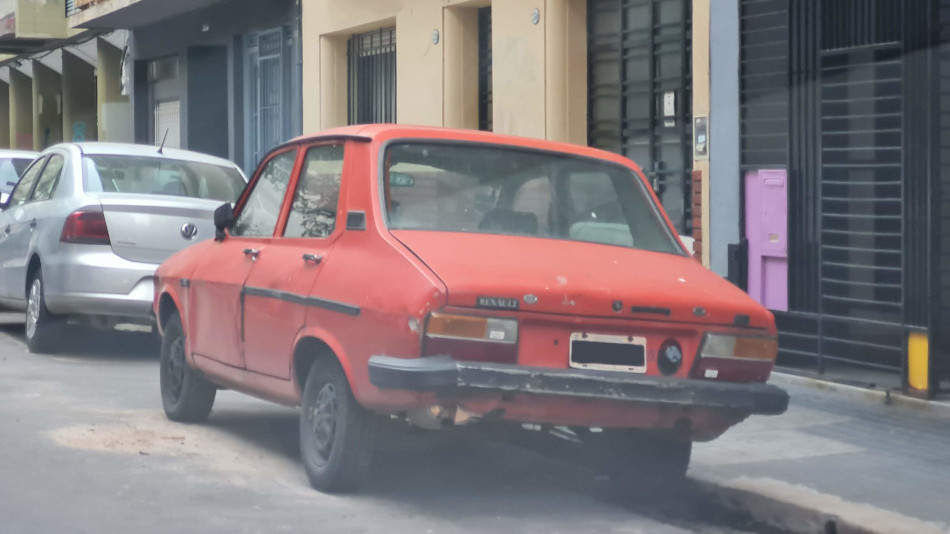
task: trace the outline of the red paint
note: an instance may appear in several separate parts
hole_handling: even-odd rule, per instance
[[[457,343],[438,342],[425,346],[423,331],[427,316],[433,311],[518,319],[518,342],[513,352],[493,356],[531,367],[568,368],[570,336],[575,332],[645,337],[648,374],[658,374],[656,360],[659,347],[672,338],[683,348],[683,364],[676,376],[702,378],[709,365],[696,360],[704,332],[776,335],[773,315],[732,285],[704,268],[687,255],[666,254],[588,243],[526,237],[387,230],[379,175],[381,146],[392,138],[439,139],[504,144],[598,158],[629,167],[645,180],[637,166],[621,156],[584,147],[480,132],[386,125],[346,127],[292,141],[281,150],[301,148],[273,238],[255,239],[228,237],[222,242],[204,242],[173,256],[157,270],[156,313],[161,294],[170,294],[178,306],[188,338],[189,360],[215,382],[249,394],[288,404],[299,403],[300,389],[293,362],[294,349],[307,338],[323,342],[340,362],[358,399],[364,406],[384,414],[455,401],[477,415],[502,407],[506,418],[523,422],[668,428],[687,420],[696,439],[710,439],[745,417],[741,414],[528,395],[470,394],[456,397],[378,389],[369,383],[367,362],[374,354],[413,359],[432,352],[451,352]],[[326,239],[281,239],[306,149],[329,139],[345,142],[344,168],[336,230]],[[773,363],[731,361],[721,366],[718,380],[742,382],[767,380]],[[485,295],[518,299],[519,311],[476,309],[476,298]],[[345,230],[346,212],[365,211],[366,231]],[[241,294],[244,287],[293,294],[301,299],[281,300],[258,295]],[[633,312],[632,307],[668,309],[668,314]],[[238,214],[259,175],[258,171],[236,207]],[[733,327],[737,315],[749,316],[749,328]],[[323,257],[318,266],[303,262],[304,253]],[[358,316],[342,312],[333,303],[359,308]],[[256,262],[245,257],[245,247],[261,251]],[[539,298],[537,304],[524,304],[526,294]]]

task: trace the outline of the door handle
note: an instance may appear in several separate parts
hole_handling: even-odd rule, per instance
[[[35,219],[29,223],[29,228],[32,230],[36,228],[37,227],[37,223]]]
[[[243,250],[244,255],[245,255],[249,257],[253,260],[257,259],[260,253],[260,249],[258,249],[247,248]]]
[[[305,253],[302,257],[305,263],[312,263],[316,265],[320,264],[324,259],[322,255],[320,255],[309,253]]]
[[[4,232],[9,235],[11,232],[11,226],[9,225],[5,228]]]

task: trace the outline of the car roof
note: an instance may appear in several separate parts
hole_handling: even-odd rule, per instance
[[[376,140],[400,138],[427,138],[510,145],[524,148],[560,152],[615,161],[630,164],[629,159],[615,153],[580,145],[543,139],[515,136],[484,131],[398,124],[363,124],[340,127],[313,134],[301,136],[291,140],[283,146],[327,139],[351,139],[370,142]]]
[[[34,159],[40,154],[37,152],[28,151],[22,150],[0,149],[0,158],[15,158]]]
[[[185,150],[166,148],[159,155],[158,146],[138,144],[103,142],[84,142],[80,143],[67,143],[57,146],[73,146],[79,149],[85,155],[124,155],[158,157],[163,157],[172,160],[188,161],[237,168],[234,163],[226,159],[197,152]]]

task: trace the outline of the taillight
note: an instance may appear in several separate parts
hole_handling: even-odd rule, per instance
[[[448,355],[457,360],[492,362],[515,362],[517,358],[518,325],[516,320],[433,313],[429,318],[426,330],[425,355]]]
[[[61,242],[77,244],[110,245],[110,239],[104,215],[101,210],[93,208],[85,208],[74,212],[67,217],[61,235]]]

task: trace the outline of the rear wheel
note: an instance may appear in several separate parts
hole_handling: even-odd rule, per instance
[[[63,331],[63,320],[49,312],[46,306],[45,297],[45,287],[41,269],[38,268],[29,281],[27,297],[27,308],[25,320],[25,338],[29,351],[33,353],[53,353],[58,349]]]
[[[305,383],[300,416],[300,446],[302,459],[311,485],[316,489],[329,492],[342,492],[355,490],[363,481],[368,471],[371,458],[377,422],[373,415],[357,403],[351,391],[346,376],[337,362],[329,359],[321,359],[311,366]]]
[[[179,315],[175,312],[168,320],[162,341],[160,361],[160,385],[163,407],[167,417],[171,420],[181,422],[199,422],[207,419],[212,409],[216,394],[216,387],[188,365],[186,358],[185,337]]]

